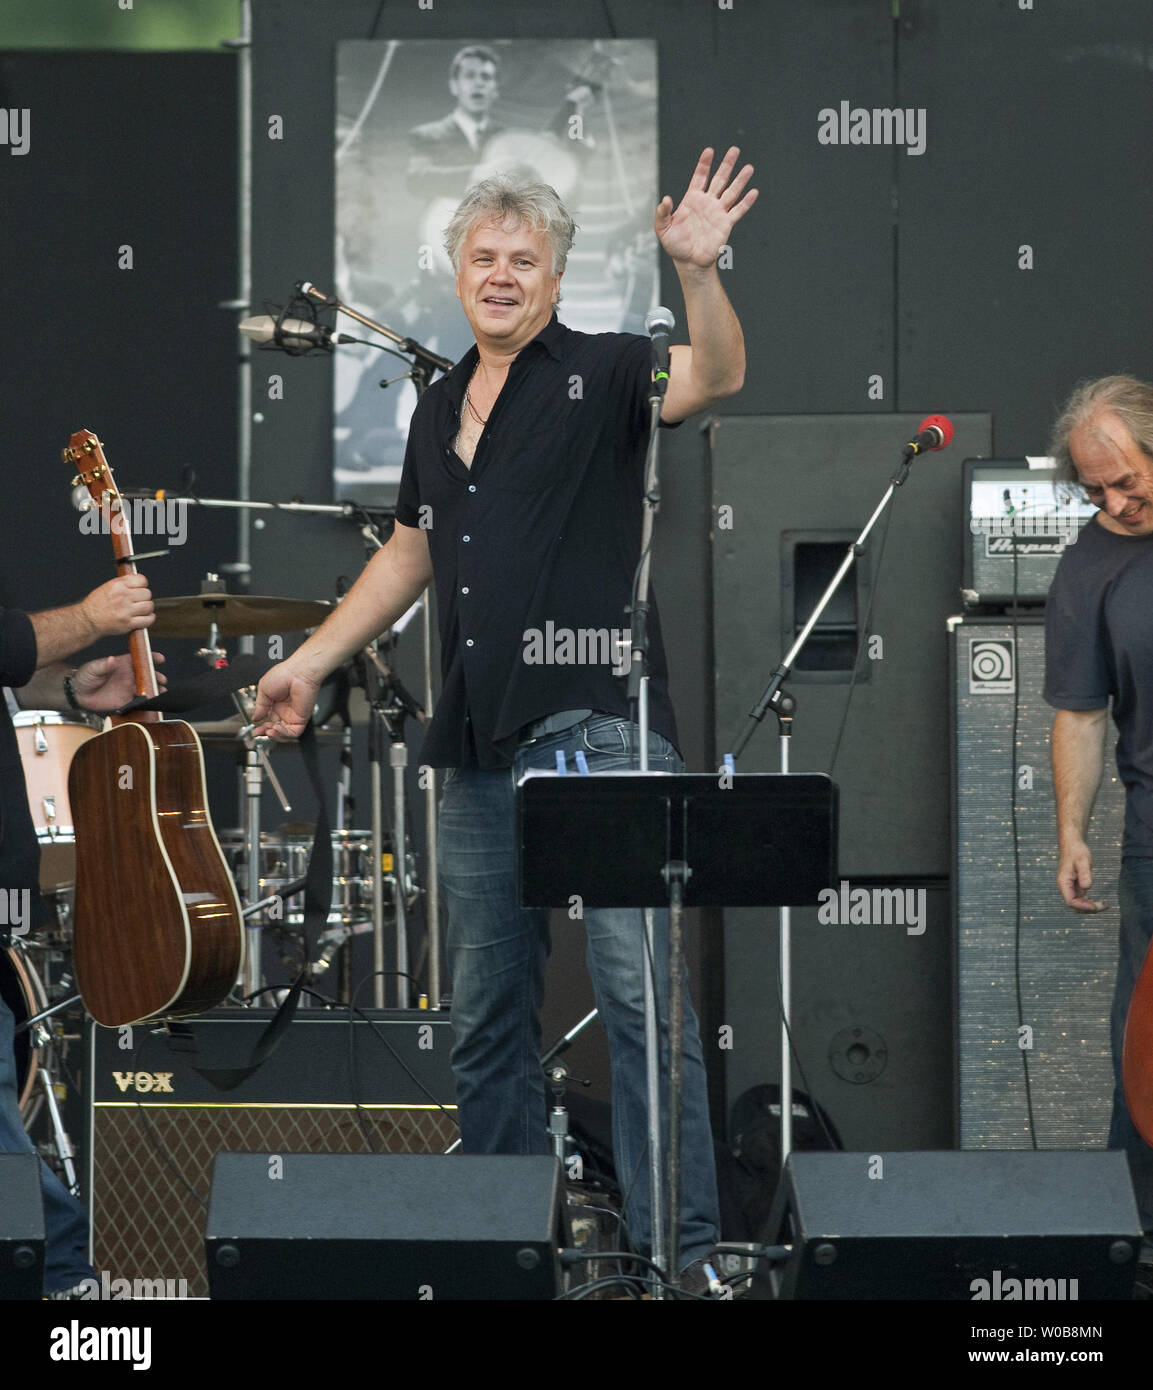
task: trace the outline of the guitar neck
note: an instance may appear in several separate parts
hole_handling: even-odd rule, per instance
[[[153,698],[159,693],[149,636],[146,629],[139,629],[129,634],[129,645],[132,662],[135,688],[138,695]],[[134,566],[131,572],[135,572]]]
[[[84,483],[97,506],[105,509],[117,564],[117,575],[137,574],[129,518],[98,439],[90,430],[80,430],[72,435],[68,447],[63,450],[64,460],[80,468],[73,485]],[[139,629],[129,633],[129,645],[136,695],[153,699],[159,692],[150,642],[147,630]],[[142,711],[123,716],[112,716],[112,722],[159,722],[162,716],[157,711]]]
[[[134,686],[137,696],[153,699],[159,692],[150,640],[147,629],[136,629],[129,634],[129,648],[133,670]],[[132,558],[132,541],[125,517],[121,533],[113,527],[114,543],[118,561],[118,572],[123,575],[138,573]],[[163,718],[158,711],[141,711],[116,718],[117,723],[122,719],[137,722],[158,722]],[[121,505],[118,499],[112,506],[117,507]]]

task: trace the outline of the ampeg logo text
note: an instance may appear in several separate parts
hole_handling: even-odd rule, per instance
[[[1075,535],[1062,534],[1058,534],[1023,536],[985,535],[985,557],[1012,556],[1015,551],[1019,556],[1060,556],[1066,546],[1075,540]]]
[[[1016,691],[1014,643],[1012,639],[986,639],[973,637],[969,639],[969,689],[971,694],[1012,694]]]

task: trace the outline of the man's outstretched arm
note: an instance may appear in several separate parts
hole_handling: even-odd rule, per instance
[[[280,738],[298,738],[311,716],[319,687],[328,674],[368,644],[407,611],[433,579],[426,531],[396,523],[388,543],[375,555],[344,599],[316,632],[286,660],[269,670],[259,683],[253,718],[258,733]]]
[[[712,175],[713,149],[704,149],[680,205],[674,206],[671,197],[664,197],[655,212],[654,227],[663,247],[675,264],[684,297],[689,345],[671,348],[669,382],[660,418],[674,424],[741,390],[745,372],[745,348],[740,324],[722,285],[716,262],[734,226],[755,203],[759,190],[745,190],[754,170],[748,163],[733,177],[740,149],[731,147]]]

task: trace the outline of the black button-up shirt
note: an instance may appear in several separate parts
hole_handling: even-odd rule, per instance
[[[475,344],[451,372],[425,392],[412,418],[397,506],[398,522],[427,530],[435,579],[442,655],[443,690],[421,757],[430,766],[509,766],[523,726],[560,710],[580,707],[628,715],[629,603],[639,556],[651,362],[649,339],[629,334],[588,335],[570,330],[554,318],[513,362],[468,469],[453,450],[465,388],[479,360]],[[651,589],[649,725],[676,744],[659,618]]]

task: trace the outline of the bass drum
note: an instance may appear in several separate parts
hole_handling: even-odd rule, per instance
[[[0,994],[14,1016],[17,1027],[48,1007],[47,995],[42,982],[24,949],[18,945],[0,952]],[[40,1061],[40,1050],[33,1045],[30,1033],[26,1031],[15,1037],[15,1055],[18,1097],[22,1114],[26,1114],[35,1099],[37,1075]]]

